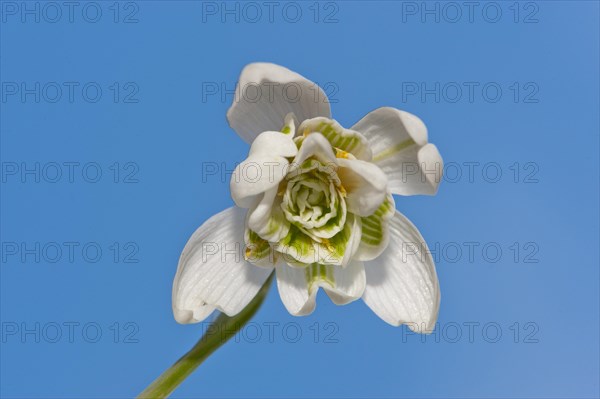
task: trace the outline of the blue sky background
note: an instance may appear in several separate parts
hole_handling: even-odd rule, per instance
[[[396,198],[396,207],[413,221],[436,252],[442,299],[438,330],[425,339],[381,322],[361,301],[339,308],[320,295],[316,313],[303,319],[289,316],[274,289],[244,335],[219,350],[175,392],[175,397],[599,397],[599,6],[595,1],[478,2],[471,15],[465,3],[417,2],[275,2],[272,17],[265,3],[226,3],[231,13],[222,15],[222,2],[160,1],[76,3],[71,19],[66,5],[59,11],[43,3],[1,1],[1,187],[1,396],[8,398],[122,398],[134,396],[192,345],[202,332],[203,325],[177,325],[171,314],[171,285],[180,251],[191,233],[207,218],[232,204],[226,178],[206,175],[206,165],[215,162],[230,170],[246,156],[248,146],[228,127],[225,116],[240,69],[251,61],[269,61],[282,64],[327,87],[335,119],[347,127],[378,106],[394,106],[421,116],[449,169],[436,197]]]

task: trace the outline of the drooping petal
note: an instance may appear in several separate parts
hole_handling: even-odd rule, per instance
[[[302,316],[307,315],[313,312],[315,308],[317,290],[309,291],[309,284],[307,276],[307,272],[305,268],[298,268],[290,267],[282,261],[276,268],[277,287],[282,301],[289,313],[295,316]]]
[[[196,230],[187,243],[181,255],[173,285],[172,301],[174,316],[179,323],[193,323],[203,321],[215,308],[231,316],[237,314],[253,299],[273,269],[259,268],[244,260],[244,229],[245,211],[239,208],[233,207],[225,210],[212,217]]]
[[[230,182],[231,195],[237,206],[248,208],[256,203],[258,195],[277,186],[288,172],[289,163],[286,157],[294,157],[297,152],[297,148],[291,136],[280,132],[267,131],[260,134],[254,141],[250,149],[248,158],[238,165],[233,172]]]
[[[370,161],[372,156],[368,141],[363,135],[356,131],[348,129],[344,129],[337,121],[322,117],[318,117],[303,121],[298,130],[298,134],[303,135],[308,135],[315,132],[321,133],[330,143],[334,147],[351,154],[358,159]]]
[[[308,315],[314,311],[316,303],[316,297],[319,287],[324,288],[334,303],[341,305],[354,301],[362,296],[365,288],[365,271],[362,262],[352,262],[345,268],[316,264],[312,264],[302,268],[295,268],[282,263],[277,266],[276,270],[277,284],[281,299],[287,309],[292,315],[299,316]]]
[[[345,159],[338,159],[339,166],[337,173],[347,194],[346,200],[349,211],[363,217],[369,216],[375,212],[383,202],[386,196],[388,181],[384,172],[376,165],[366,161]]]
[[[395,213],[395,203],[392,195],[388,194],[385,200],[375,212],[371,216],[361,218],[362,230],[360,245],[355,255],[355,259],[365,261],[372,260],[376,258],[386,249],[389,242],[389,219],[393,217]]]
[[[389,221],[390,241],[385,251],[376,259],[365,263],[367,283],[363,297],[364,302],[382,319],[388,323],[395,326],[406,324],[414,331],[424,333],[430,332],[434,329],[438,314],[440,298],[439,284],[433,260],[422,236],[413,224],[403,215],[396,210],[394,217]]]
[[[363,296],[366,285],[366,275],[363,262],[353,260],[349,263],[347,267],[343,268],[332,266],[326,266],[330,269],[333,269],[334,281],[335,285],[324,284],[320,285],[326,292],[332,301],[337,305],[344,305],[354,301]]]
[[[418,117],[407,112],[388,107],[373,110],[351,128],[367,137],[373,154],[373,162],[379,166],[388,176],[390,190],[393,194],[408,195],[424,194],[429,195],[435,194],[441,179],[443,168],[443,161],[436,147],[432,144],[427,144],[427,129],[425,125]]]
[[[299,122],[318,116],[330,117],[330,106],[326,95],[320,87],[298,74],[281,66],[269,63],[254,63],[248,65],[243,69],[236,88],[234,102],[226,114],[230,125],[246,142],[251,143],[261,132],[280,130],[288,113],[293,112]]]
[[[263,239],[270,242],[276,242],[280,240],[288,234],[290,226],[289,222],[286,218],[281,207],[281,198],[277,196],[278,187],[274,187],[264,193],[260,202],[254,207],[249,210],[248,215],[248,227],[259,235]]]

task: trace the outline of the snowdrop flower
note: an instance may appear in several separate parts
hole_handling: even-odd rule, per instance
[[[420,118],[406,112],[386,107],[373,110],[348,130],[331,118],[329,100],[320,88],[300,75],[280,66],[256,62],[243,69],[236,89],[234,102],[226,115],[230,125],[251,146],[247,159],[237,166],[231,178],[231,194],[236,205],[210,218],[191,237],[182,252],[173,286],[173,309],[176,320],[181,323],[201,322],[217,308],[231,317],[241,311],[252,299],[271,273],[275,272],[279,294],[288,312],[297,316],[310,314],[315,308],[317,291],[322,288],[335,304],[343,305],[361,298],[381,319],[394,326],[406,324],[416,332],[431,332],[436,322],[440,299],[439,286],[433,261],[420,233],[406,217],[396,210],[393,195],[435,194],[441,177],[442,160],[436,147],[428,143],[427,130]]]

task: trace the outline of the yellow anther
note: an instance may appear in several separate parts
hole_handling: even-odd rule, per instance
[[[326,247],[328,251],[332,252],[336,251],[335,250],[334,246],[330,243],[328,239],[322,239],[322,244]]]
[[[349,157],[349,153],[345,151],[338,148],[336,148],[336,157],[339,158],[348,159]]]

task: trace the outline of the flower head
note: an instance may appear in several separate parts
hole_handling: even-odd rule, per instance
[[[243,70],[236,89],[236,98],[227,115],[231,127],[251,145],[248,157],[234,171],[230,185],[232,197],[237,205],[212,217],[193,234],[182,253],[173,289],[173,307],[176,320],[185,323],[201,321],[217,308],[231,316],[242,310],[254,296],[271,272],[276,272],[278,290],[285,306],[292,315],[307,315],[315,309],[317,291],[322,287],[334,303],[342,305],[360,298],[381,318],[392,325],[408,324],[415,331],[428,332],[434,328],[439,306],[439,288],[433,261],[421,235],[408,219],[396,210],[393,195],[435,194],[441,176],[442,160],[435,146],[427,143],[427,130],[422,121],[414,115],[392,108],[380,108],[368,114],[350,129],[346,129],[331,118],[329,103],[324,93],[318,86],[286,68],[271,64],[258,63],[249,65]]]

